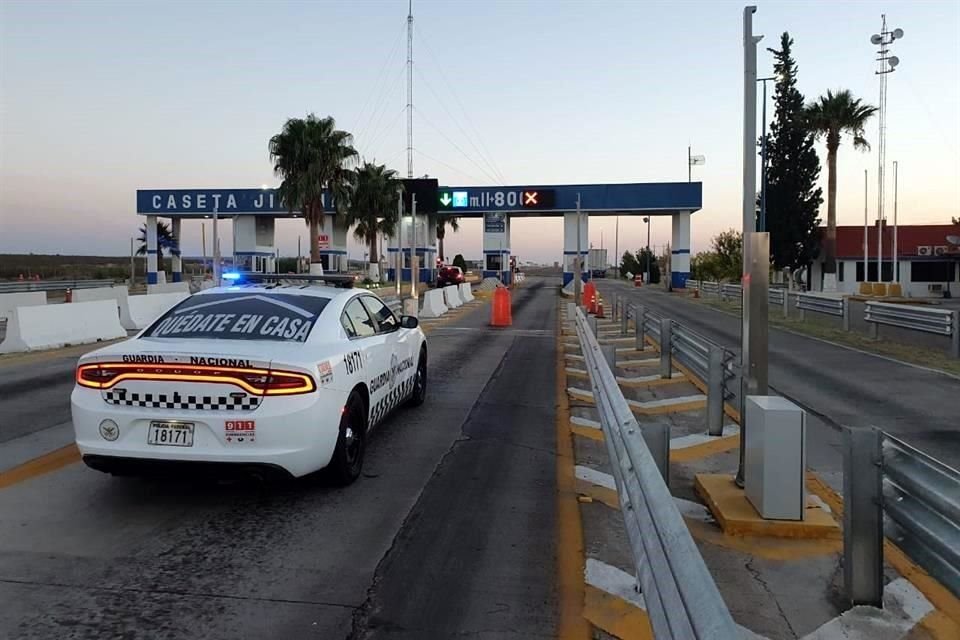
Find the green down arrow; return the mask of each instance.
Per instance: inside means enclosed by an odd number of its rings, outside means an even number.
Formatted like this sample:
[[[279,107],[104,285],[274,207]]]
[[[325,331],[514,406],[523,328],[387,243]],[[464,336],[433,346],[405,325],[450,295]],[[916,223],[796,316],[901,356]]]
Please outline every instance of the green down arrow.
[[[440,199],[441,204],[444,206],[448,206],[450,205],[452,201],[451,197],[449,193],[443,193],[443,194]]]

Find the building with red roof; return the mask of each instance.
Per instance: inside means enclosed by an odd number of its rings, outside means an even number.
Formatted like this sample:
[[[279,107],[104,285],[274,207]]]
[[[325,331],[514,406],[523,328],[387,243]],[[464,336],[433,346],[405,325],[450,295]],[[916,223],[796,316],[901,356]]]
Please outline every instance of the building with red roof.
[[[894,227],[885,223],[880,234],[878,224],[868,227],[866,253],[868,257],[867,282],[877,282],[878,232],[882,243],[880,275],[883,282],[893,282],[899,279],[904,295],[908,297],[941,297],[945,291],[952,290],[953,295],[960,295],[960,244],[951,243],[948,238],[960,241],[960,225],[949,224],[937,225],[899,225],[896,238],[899,273],[894,275],[893,249],[894,245]],[[857,293],[860,282],[864,282],[864,226],[837,226],[837,290],[846,293]],[[811,285],[814,290],[822,290],[822,251],[820,257],[811,267]],[[821,237],[825,236],[826,228],[820,227]]]

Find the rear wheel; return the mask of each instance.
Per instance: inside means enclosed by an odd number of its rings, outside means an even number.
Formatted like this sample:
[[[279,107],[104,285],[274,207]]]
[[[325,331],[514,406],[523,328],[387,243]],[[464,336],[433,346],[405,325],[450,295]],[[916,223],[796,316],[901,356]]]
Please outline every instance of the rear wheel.
[[[366,426],[367,419],[365,406],[361,397],[355,391],[349,398],[341,417],[337,444],[332,458],[327,470],[331,480],[337,485],[344,486],[353,483],[361,474],[365,450]]]
[[[419,406],[423,404],[426,398],[427,382],[427,353],[425,349],[421,349],[418,361],[417,369],[415,375],[413,391],[408,402],[409,406]]]

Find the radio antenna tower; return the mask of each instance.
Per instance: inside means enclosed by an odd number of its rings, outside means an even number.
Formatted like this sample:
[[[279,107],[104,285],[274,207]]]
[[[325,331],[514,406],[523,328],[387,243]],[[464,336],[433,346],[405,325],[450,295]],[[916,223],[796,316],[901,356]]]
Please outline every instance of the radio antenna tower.
[[[413,93],[413,27],[412,0],[409,0],[409,7],[407,21],[407,134],[407,178],[413,178]]]

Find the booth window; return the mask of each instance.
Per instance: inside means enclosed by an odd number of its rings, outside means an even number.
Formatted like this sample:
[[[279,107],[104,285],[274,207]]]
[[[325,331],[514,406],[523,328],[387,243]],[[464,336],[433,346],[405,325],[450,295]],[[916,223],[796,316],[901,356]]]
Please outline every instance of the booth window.
[[[502,271],[502,256],[499,254],[488,254],[486,257],[486,270],[491,271]]]

